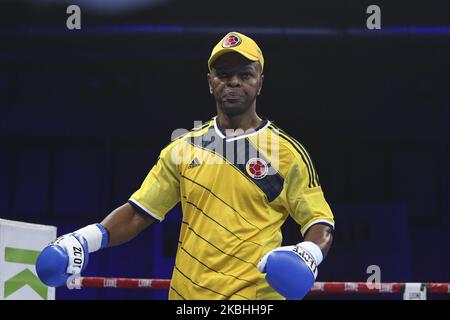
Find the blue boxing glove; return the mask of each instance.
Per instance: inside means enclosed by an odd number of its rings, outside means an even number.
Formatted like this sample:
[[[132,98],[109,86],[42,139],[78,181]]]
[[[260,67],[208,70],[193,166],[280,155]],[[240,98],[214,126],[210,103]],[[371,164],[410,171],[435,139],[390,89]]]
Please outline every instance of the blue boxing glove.
[[[258,264],[258,268],[261,273],[266,273],[266,279],[272,288],[286,298],[292,300],[302,299],[311,289],[317,276],[317,267],[323,259],[323,255],[321,249],[314,243],[310,241],[305,241],[296,245],[277,248],[267,253]]]
[[[108,231],[100,224],[91,224],[70,234],[63,235],[45,247],[40,254],[36,263],[36,271],[41,281],[48,286],[55,287],[65,285],[70,276],[80,274],[86,268],[89,258],[89,253],[94,252],[108,245],[109,237]]]

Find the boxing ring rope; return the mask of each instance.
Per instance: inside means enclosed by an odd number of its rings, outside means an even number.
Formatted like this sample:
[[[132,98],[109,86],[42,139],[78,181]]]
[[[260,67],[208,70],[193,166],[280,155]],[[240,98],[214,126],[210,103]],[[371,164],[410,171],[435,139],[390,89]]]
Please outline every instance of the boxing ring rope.
[[[316,282],[307,296],[323,296],[341,294],[382,294],[386,293],[391,294],[403,294],[408,287],[414,287],[416,291],[424,290],[428,293],[442,294],[446,294],[450,293],[450,283],[398,283],[394,282],[388,283],[345,282]],[[99,277],[74,277],[69,280],[67,285],[69,289],[94,288],[140,289],[168,289],[170,286],[170,279],[149,279],[127,278]]]

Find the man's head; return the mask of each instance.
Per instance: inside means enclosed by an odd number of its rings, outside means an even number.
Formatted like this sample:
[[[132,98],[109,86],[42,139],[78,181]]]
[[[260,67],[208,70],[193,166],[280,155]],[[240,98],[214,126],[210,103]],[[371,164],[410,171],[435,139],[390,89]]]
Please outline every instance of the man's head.
[[[214,95],[219,111],[221,111],[229,116],[233,116],[241,114],[256,106],[256,98],[260,93],[262,86],[264,76],[262,73],[264,65],[264,60],[261,51],[255,42],[251,39],[239,33],[233,32],[226,35],[215,47],[208,62],[209,71],[208,78],[210,93]]]

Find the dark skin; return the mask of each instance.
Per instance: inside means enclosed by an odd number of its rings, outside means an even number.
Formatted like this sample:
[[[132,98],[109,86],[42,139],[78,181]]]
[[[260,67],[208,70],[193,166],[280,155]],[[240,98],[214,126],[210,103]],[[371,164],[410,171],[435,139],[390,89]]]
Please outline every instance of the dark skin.
[[[210,92],[214,97],[216,101],[217,115],[217,119],[221,127],[225,129],[238,129],[247,130],[256,128],[264,121],[256,114],[256,98],[261,92],[264,76],[261,72],[261,68],[259,62],[255,62],[248,60],[241,55],[236,53],[227,53],[216,59],[212,65],[212,70],[207,76]]]
[[[210,93],[215,96],[218,122],[223,129],[238,129],[247,130],[256,128],[264,121],[256,114],[256,99],[260,94],[264,78],[259,63],[251,61],[236,53],[228,53],[221,56],[214,61],[211,72],[207,76]],[[143,214],[127,203],[111,212],[101,223],[110,233],[109,246],[114,246],[122,244],[131,240],[155,221],[152,217]],[[304,240],[316,243],[321,249],[324,257],[327,255],[333,240],[331,227],[317,223],[309,229]]]
[[[131,240],[155,221],[150,215],[144,215],[138,211],[128,203],[127,203],[113,210],[101,223],[109,232],[109,246],[116,246],[127,242]]]

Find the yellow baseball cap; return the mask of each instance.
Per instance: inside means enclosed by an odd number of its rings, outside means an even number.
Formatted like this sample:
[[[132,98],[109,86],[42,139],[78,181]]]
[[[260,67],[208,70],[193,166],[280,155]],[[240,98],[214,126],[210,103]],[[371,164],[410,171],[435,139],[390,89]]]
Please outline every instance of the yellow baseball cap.
[[[254,40],[240,33],[236,32],[231,32],[226,35],[220,41],[213,49],[210,57],[208,61],[208,68],[211,72],[211,66],[214,61],[219,57],[224,54],[230,52],[236,52],[242,55],[246,58],[252,61],[259,61],[262,71],[264,66],[264,58],[262,53],[260,49]]]

